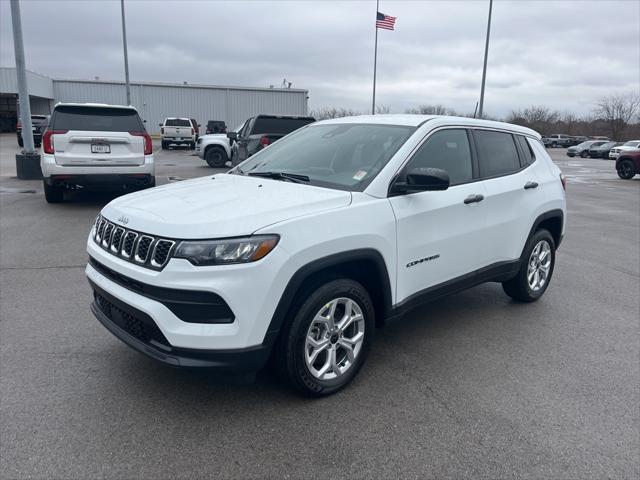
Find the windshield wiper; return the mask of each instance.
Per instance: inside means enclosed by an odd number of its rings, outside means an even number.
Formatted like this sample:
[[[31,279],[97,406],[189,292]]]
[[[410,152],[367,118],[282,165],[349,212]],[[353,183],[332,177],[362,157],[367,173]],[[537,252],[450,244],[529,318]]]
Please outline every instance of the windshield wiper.
[[[286,180],[291,181],[295,183],[308,182],[310,181],[309,177],[305,175],[283,172],[273,171],[269,171],[251,172],[251,171],[246,174],[249,176],[253,176],[262,177],[279,180]]]

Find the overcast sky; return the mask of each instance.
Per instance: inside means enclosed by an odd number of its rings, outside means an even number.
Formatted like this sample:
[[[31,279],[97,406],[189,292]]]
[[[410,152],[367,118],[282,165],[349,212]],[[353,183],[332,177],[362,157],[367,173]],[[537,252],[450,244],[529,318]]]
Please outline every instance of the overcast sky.
[[[370,109],[373,65],[375,1],[247,1],[125,0],[131,80],[249,86],[279,86],[285,77],[296,88],[309,89],[309,108],[329,106],[346,107],[364,111]],[[495,0],[484,111],[491,115],[505,115],[512,109],[543,103],[557,109],[587,114],[597,97],[618,91],[640,91],[640,0],[562,1]],[[462,112],[472,112],[479,96],[488,4],[488,0],[446,1],[380,1],[380,12],[398,17],[395,31],[379,30],[377,104],[391,107],[392,113],[400,113],[412,105],[440,103]],[[119,0],[21,0],[22,18],[27,68],[55,78],[124,80]],[[14,59],[9,0],[0,0],[0,65],[14,66]]]

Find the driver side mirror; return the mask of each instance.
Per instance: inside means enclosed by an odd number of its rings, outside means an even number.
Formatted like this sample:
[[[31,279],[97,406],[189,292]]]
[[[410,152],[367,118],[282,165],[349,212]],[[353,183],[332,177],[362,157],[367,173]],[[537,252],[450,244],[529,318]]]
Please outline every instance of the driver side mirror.
[[[399,179],[392,184],[390,190],[390,194],[394,196],[424,191],[438,191],[447,190],[450,185],[450,179],[448,174],[445,170],[437,168],[412,168],[404,173],[405,181]]]

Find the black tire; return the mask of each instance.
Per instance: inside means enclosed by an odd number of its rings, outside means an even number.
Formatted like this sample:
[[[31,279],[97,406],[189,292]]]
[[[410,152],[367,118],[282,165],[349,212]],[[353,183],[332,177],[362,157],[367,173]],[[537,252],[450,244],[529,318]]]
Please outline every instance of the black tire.
[[[205,153],[205,159],[209,166],[213,168],[223,168],[228,160],[226,152],[222,147],[213,146],[208,148]]]
[[[196,143],[194,142],[190,142],[189,145],[190,149],[193,150],[195,149]]]
[[[621,160],[617,166],[617,170],[618,176],[622,179],[628,180],[633,178],[636,174],[635,170],[635,166],[631,160]]]
[[[588,151],[585,150],[580,153],[581,158],[587,158],[589,154]]]
[[[550,284],[555,266],[556,250],[554,239],[548,230],[544,229],[539,229],[528,240],[520,260],[520,269],[515,277],[507,281],[502,283],[503,289],[506,294],[515,300],[522,302],[532,302],[538,300],[544,293]],[[537,290],[532,289],[527,279],[530,261],[533,251],[540,243],[546,241],[550,249],[550,266],[545,278],[545,283]]]
[[[19,140],[18,138],[18,143],[19,147],[23,147],[24,145],[23,139],[21,137]]]
[[[554,141],[551,145],[552,148],[556,148],[557,147],[557,143],[555,142]]]
[[[43,182],[44,192],[47,203],[59,203],[63,202],[64,198],[64,190],[58,187],[52,186],[54,185],[49,185],[45,182]]]
[[[282,376],[298,391],[306,396],[319,397],[333,394],[348,384],[357,374],[364,363],[372,342],[375,326],[375,313],[371,299],[365,288],[359,283],[349,279],[337,279],[328,281],[306,291],[298,298],[307,298],[296,310],[289,313],[294,317],[283,331],[276,347],[276,365]],[[307,346],[307,334],[317,313],[321,312],[323,308],[333,300],[339,298],[347,298],[355,302],[360,309],[364,318],[364,335],[359,351],[356,355],[354,363],[342,374],[332,379],[320,379],[312,374],[305,359]],[[330,340],[325,340],[337,348],[341,348],[333,339],[334,335],[331,335]],[[339,364],[346,362],[346,352],[342,352]],[[325,350],[321,355],[329,355],[329,351]]]
[[[167,149],[169,145],[168,142],[162,141],[161,144],[161,149],[163,150]]]

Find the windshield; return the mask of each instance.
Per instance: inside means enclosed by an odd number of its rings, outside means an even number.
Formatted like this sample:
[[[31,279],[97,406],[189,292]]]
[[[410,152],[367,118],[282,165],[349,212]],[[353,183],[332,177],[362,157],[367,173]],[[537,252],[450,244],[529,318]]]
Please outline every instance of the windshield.
[[[191,123],[189,119],[187,119],[167,118],[164,126],[183,127],[190,127]]]
[[[55,130],[98,131],[113,132],[144,131],[144,127],[136,111],[129,108],[112,108],[81,106],[68,106],[62,105],[55,108],[50,129]]]
[[[629,141],[625,143],[624,146],[629,147],[637,147],[640,145],[640,141]]]
[[[595,144],[596,143],[598,143],[594,141],[586,141],[582,143],[581,143],[575,147],[579,148],[585,148]]]
[[[373,124],[324,124],[301,129],[268,147],[239,165],[239,173],[248,174],[263,172],[283,172],[289,174],[303,175],[309,178],[309,184],[351,191],[362,191],[377,175],[401,146],[415,130],[416,127]]]

